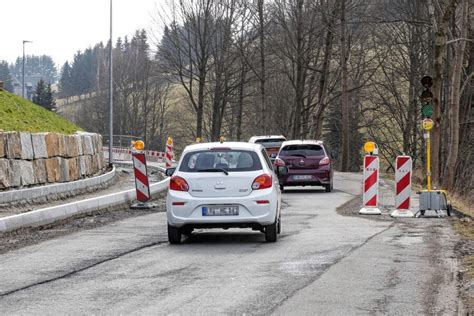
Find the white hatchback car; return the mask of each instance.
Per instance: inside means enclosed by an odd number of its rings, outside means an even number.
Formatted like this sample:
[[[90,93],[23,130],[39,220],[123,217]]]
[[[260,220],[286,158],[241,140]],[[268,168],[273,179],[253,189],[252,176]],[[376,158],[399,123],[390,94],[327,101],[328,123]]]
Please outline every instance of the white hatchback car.
[[[166,174],[171,177],[166,202],[168,225],[168,235],[170,243],[175,244],[180,243],[182,234],[189,235],[196,228],[222,228],[226,229],[231,227],[250,228],[264,232],[266,242],[275,242],[281,227],[280,215],[281,197],[278,180],[265,149],[261,145],[241,142],[225,142],[223,143],[206,143],[191,145],[186,147],[176,168],[167,169]],[[277,171],[281,174],[287,172],[286,167],[280,167]]]

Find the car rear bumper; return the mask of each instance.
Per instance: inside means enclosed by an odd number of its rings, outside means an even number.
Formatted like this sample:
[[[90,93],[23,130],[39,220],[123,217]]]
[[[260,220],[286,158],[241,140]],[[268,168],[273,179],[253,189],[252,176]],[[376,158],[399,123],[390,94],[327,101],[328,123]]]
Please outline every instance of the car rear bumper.
[[[191,196],[188,192],[172,191],[168,191],[166,206],[167,210],[167,216],[169,224],[176,227],[190,226],[201,227],[251,227],[260,225],[263,226],[271,224],[275,222],[278,205],[278,197],[276,188],[254,191],[250,195],[243,197],[214,197],[208,198]],[[235,205],[239,206],[239,215],[207,216],[202,214],[202,208],[217,205]],[[258,204],[257,201],[264,201],[265,199],[269,204]],[[184,205],[173,205],[173,202],[184,202]]]
[[[287,175],[283,176],[284,177],[279,177],[279,181],[280,185],[289,186],[314,185],[327,185],[331,183],[331,171],[326,169],[320,169],[316,170],[312,169],[290,169]],[[311,177],[308,179],[297,179],[302,176]]]

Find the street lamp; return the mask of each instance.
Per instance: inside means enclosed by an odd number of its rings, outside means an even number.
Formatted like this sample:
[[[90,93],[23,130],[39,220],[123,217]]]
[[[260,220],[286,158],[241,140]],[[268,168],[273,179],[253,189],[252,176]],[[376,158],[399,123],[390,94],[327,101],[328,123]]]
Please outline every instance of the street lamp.
[[[25,98],[25,43],[32,43],[32,41],[24,40],[23,41],[23,50],[22,67],[22,97]]]
[[[110,0],[110,35],[109,58],[109,166],[112,167],[113,163],[113,149],[112,151],[113,145],[113,59],[112,61],[113,55],[112,29],[112,0]]]

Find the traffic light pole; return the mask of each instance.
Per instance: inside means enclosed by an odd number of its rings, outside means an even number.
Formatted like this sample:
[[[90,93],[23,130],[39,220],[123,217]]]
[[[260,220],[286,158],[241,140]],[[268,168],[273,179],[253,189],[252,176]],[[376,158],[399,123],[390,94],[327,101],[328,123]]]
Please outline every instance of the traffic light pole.
[[[430,132],[428,131],[425,132],[426,144],[426,165],[427,185],[427,190],[430,191],[431,191],[431,166],[430,159],[431,161],[430,146]]]

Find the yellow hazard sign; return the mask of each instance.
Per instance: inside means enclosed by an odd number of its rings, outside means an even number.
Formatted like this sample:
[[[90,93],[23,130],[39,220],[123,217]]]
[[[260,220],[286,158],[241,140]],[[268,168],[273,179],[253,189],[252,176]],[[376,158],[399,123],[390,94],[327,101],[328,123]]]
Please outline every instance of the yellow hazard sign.
[[[427,131],[431,130],[433,127],[434,123],[432,119],[427,118],[422,121],[422,128]]]

